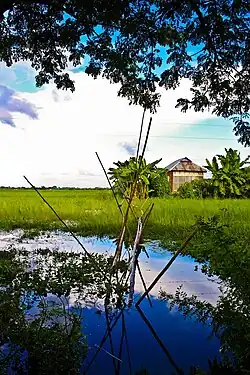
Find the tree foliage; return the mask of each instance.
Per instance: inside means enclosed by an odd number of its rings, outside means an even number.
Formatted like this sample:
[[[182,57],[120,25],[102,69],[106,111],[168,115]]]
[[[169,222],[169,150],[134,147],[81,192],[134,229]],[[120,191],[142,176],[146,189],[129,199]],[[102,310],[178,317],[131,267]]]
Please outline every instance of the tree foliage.
[[[244,168],[248,161],[250,157],[246,158],[245,160],[241,160],[239,151],[231,149],[225,149],[225,155],[218,155],[213,157],[212,162],[206,159],[207,165],[204,167],[212,173],[212,182],[214,189],[214,194],[219,197],[226,198],[234,197],[238,197],[242,195],[242,189],[247,181],[247,176]]]
[[[107,78],[111,82],[120,84],[118,95],[128,98],[130,103],[138,104],[155,112],[160,100],[159,87],[174,89],[179,85],[182,78],[190,79],[191,83],[190,97],[179,98],[177,105],[183,112],[192,107],[196,111],[211,109],[215,114],[226,118],[233,117],[235,124],[234,131],[244,145],[250,144],[250,130],[247,118],[250,108],[250,11],[248,0],[132,0],[85,0],[2,0],[0,6],[2,21],[0,27],[0,61],[4,61],[9,66],[20,60],[29,60],[38,73],[35,81],[39,87],[53,79],[58,88],[74,89],[74,83],[65,69],[69,60],[75,66],[81,65],[81,59],[85,58],[85,72],[95,78],[100,75]]]
[[[151,163],[147,163],[145,159],[141,157],[138,158],[132,157],[130,159],[123,162],[119,161],[113,163],[117,168],[109,168],[108,175],[109,173],[111,181],[112,181],[117,192],[122,195],[128,197],[133,193],[135,198],[144,199],[148,197],[150,192],[150,184],[152,180],[158,178],[158,170],[156,166],[161,160],[161,158]]]
[[[167,197],[170,193],[170,185],[166,170],[165,168],[156,168],[156,171],[151,175],[150,180],[150,196],[153,197],[157,197],[162,198]]]

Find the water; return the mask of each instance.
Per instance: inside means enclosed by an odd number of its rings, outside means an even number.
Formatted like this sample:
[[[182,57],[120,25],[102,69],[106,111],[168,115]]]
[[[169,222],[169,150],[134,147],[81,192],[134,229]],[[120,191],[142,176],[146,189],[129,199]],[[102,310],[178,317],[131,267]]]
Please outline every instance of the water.
[[[189,320],[184,320],[183,316],[177,312],[169,312],[167,305],[158,300],[153,299],[153,308],[150,308],[147,300],[144,300],[141,305],[142,310],[168,351],[170,356],[177,367],[182,368],[186,374],[191,364],[207,368],[207,357],[213,358],[218,352],[220,346],[216,339],[208,340],[209,330],[194,322]],[[124,313],[126,327],[133,374],[138,370],[146,368],[150,375],[170,374],[174,372],[175,368],[154,337],[152,333],[136,309],[132,308],[131,310]],[[104,314],[98,315],[93,309],[89,309],[84,312],[82,327],[88,338],[89,351],[88,360],[92,358],[97,349],[96,344],[99,345],[106,329],[106,322]],[[111,356],[104,351],[101,351],[87,373],[93,375],[102,373],[109,374],[113,374],[113,361]],[[112,339],[116,355],[118,355],[121,338],[122,328],[122,319],[121,317],[112,332]],[[129,365],[127,349],[125,343],[122,352],[121,375],[129,374]],[[107,352],[111,352],[108,338],[103,347]]]
[[[169,311],[167,304],[157,298],[161,288],[169,293],[175,293],[177,287],[182,284],[183,290],[189,294],[195,294],[214,304],[219,296],[218,286],[216,282],[211,282],[203,273],[194,271],[195,264],[193,258],[179,256],[170,268],[151,292],[152,307],[150,307],[146,297],[141,304],[141,309],[155,331],[153,335],[148,325],[135,307],[125,310],[112,331],[112,338],[114,349],[114,353],[120,360],[120,375],[130,374],[130,361],[133,372],[146,368],[150,375],[173,374],[180,368],[186,373],[191,365],[197,365],[204,369],[207,369],[207,359],[218,355],[219,343],[217,339],[207,339],[210,333],[209,329],[189,319],[185,320],[182,314],[175,310]],[[11,233],[0,233],[0,248],[12,247],[29,249],[44,248],[57,248],[61,250],[80,251],[79,246],[69,235],[62,233],[50,233],[33,240],[27,239],[17,242],[22,233],[18,230]],[[105,314],[100,305],[99,308],[87,308],[83,310],[82,329],[86,335],[89,349],[87,360],[84,364],[85,368],[97,350],[107,327]],[[172,256],[169,252],[160,248],[157,243],[151,243],[146,248],[149,255],[149,260],[144,252],[140,256],[140,266],[147,285],[148,286]],[[86,372],[91,375],[108,374],[114,374],[113,361],[109,339],[107,339],[94,362]],[[79,238],[88,250],[104,253],[113,253],[114,245],[110,239],[98,240],[94,238]],[[143,291],[142,282],[137,274],[135,289],[136,293],[135,301]],[[125,322],[128,346],[123,340],[122,350],[119,354],[123,323]],[[165,352],[161,347],[154,334],[158,337],[165,347]]]

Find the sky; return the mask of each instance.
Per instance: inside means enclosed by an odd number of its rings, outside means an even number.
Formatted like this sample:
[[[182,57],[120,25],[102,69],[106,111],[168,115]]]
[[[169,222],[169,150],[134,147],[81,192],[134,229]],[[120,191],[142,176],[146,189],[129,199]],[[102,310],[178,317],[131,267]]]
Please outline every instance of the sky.
[[[21,61],[8,68],[4,63],[0,63],[0,186],[28,186],[23,177],[25,175],[35,186],[47,186],[106,187],[107,183],[95,153],[98,153],[106,169],[112,166],[113,162],[119,160],[124,161],[135,154],[142,114],[142,108],[138,106],[130,106],[127,99],[116,97],[119,86],[110,84],[106,79],[99,78],[95,80],[87,76],[82,69],[69,69],[69,74],[75,82],[76,89],[74,93],[58,90],[53,83],[38,89],[35,85],[35,72],[28,62]],[[248,157],[249,148],[245,148],[239,144],[232,131],[233,123],[206,112],[200,114],[190,110],[184,115],[179,109],[175,109],[176,99],[189,95],[190,82],[183,80],[177,90],[162,90],[161,105],[156,114],[152,115],[152,125],[145,157],[148,162],[163,158],[159,166],[164,167],[176,159],[186,156],[203,167],[206,158],[211,159],[214,155],[223,153],[225,148],[231,147],[240,151],[242,157]],[[150,115],[146,113],[144,137]]]

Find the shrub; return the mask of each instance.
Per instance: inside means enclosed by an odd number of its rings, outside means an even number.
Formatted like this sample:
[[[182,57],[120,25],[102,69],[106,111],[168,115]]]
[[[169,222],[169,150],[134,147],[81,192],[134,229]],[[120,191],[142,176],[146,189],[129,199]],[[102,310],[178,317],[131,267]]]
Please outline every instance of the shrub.
[[[170,185],[167,174],[166,175],[166,170],[162,168],[157,168],[155,174],[151,177],[150,182],[150,196],[153,197],[160,197],[162,198],[168,196],[170,193]]]
[[[213,191],[213,187],[210,179],[203,179],[199,180],[194,180],[191,182],[187,182],[181,185],[178,190],[177,195],[181,198],[186,198],[201,199],[205,198],[212,197],[214,196]]]

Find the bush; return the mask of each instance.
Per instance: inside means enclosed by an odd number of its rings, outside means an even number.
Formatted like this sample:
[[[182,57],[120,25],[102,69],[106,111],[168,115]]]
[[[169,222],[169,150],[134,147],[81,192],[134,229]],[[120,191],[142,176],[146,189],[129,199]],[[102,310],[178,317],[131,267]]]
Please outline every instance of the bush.
[[[213,188],[210,179],[202,179],[200,180],[194,180],[191,182],[187,182],[181,185],[177,191],[177,195],[181,198],[185,199],[186,198],[201,199],[206,198],[213,197]]]
[[[168,196],[170,193],[170,185],[167,174],[165,169],[158,168],[156,173],[151,177],[150,182],[149,190],[151,191],[150,194],[151,197],[160,197],[162,198]]]

